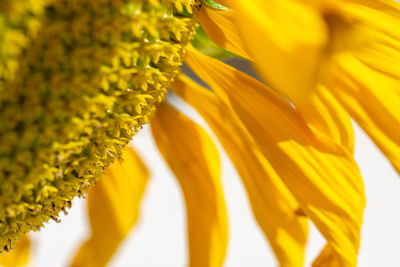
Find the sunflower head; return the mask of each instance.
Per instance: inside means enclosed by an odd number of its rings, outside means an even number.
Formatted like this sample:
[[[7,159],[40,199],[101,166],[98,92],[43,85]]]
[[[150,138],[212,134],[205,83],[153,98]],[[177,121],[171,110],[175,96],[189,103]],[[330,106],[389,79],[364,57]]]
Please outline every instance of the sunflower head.
[[[31,230],[37,230],[49,219],[56,219],[60,211],[65,211],[71,204],[73,197],[84,194],[113,159],[120,157],[121,150],[154,111],[157,104],[164,99],[167,87],[178,71],[186,46],[191,40],[196,23],[190,14],[198,4],[195,0],[130,0],[16,0],[1,2],[0,7],[0,114],[2,121],[0,128],[0,250],[8,250],[19,236]]]

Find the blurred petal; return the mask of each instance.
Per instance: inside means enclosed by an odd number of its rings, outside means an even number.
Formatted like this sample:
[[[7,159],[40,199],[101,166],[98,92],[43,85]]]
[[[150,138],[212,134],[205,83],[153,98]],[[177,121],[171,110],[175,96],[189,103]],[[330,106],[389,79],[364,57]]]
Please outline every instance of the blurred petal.
[[[323,71],[328,39],[328,28],[317,10],[310,8],[300,1],[292,0],[283,1],[279,0],[266,1],[262,0],[233,0],[231,5],[236,13],[236,22],[248,53],[255,63],[255,67],[266,82],[273,88],[296,102],[305,99],[310,92],[315,89]]]
[[[199,126],[184,115],[166,103],[159,105],[156,116],[151,121],[151,127],[153,135],[160,152],[180,183],[185,198],[188,224],[189,262],[189,267],[222,267],[226,254],[228,234],[227,216],[224,198],[221,184],[219,154],[213,142],[206,132]]]
[[[132,147],[127,147],[122,155],[123,161],[119,162],[117,161],[108,167],[105,174],[96,187],[90,189],[88,193],[88,211],[92,233],[90,237],[81,247],[75,256],[71,266],[94,267],[106,266],[121,243],[136,223],[138,218],[140,205],[149,177],[148,170]]]
[[[233,109],[252,136],[260,149],[300,204],[302,208],[325,237],[334,254],[333,258],[343,266],[356,266],[360,238],[360,230],[365,202],[363,183],[358,168],[351,155],[344,147],[335,143],[331,138],[308,126],[299,114],[288,102],[258,81],[239,71],[217,60],[207,57],[190,48],[184,60],[198,76],[204,81]]]
[[[207,34],[210,39],[218,45],[235,54],[245,58],[249,58],[249,56],[245,50],[242,38],[236,25],[234,22],[235,12],[231,10],[218,10],[210,8],[201,8],[197,14],[200,22],[204,30]]]
[[[30,258],[31,244],[30,237],[29,239],[28,235],[23,235],[20,239],[16,244],[14,249],[9,252],[3,252],[0,256],[0,265],[4,267],[17,267],[24,266],[28,264]]]
[[[236,168],[246,188],[250,202],[255,218],[269,241],[279,262],[281,267],[288,266],[288,267],[303,266],[305,245],[307,240],[307,220],[305,216],[296,215],[299,205],[277,174],[256,146],[251,137],[226,105],[222,103],[214,93],[200,86],[184,76],[178,76],[172,86],[174,92],[196,109],[214,131]]]

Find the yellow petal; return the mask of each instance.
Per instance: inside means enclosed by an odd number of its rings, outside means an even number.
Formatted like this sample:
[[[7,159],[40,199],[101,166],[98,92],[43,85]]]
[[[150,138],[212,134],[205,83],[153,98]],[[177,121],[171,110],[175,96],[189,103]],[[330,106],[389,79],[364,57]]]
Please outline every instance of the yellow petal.
[[[204,81],[233,109],[254,139],[261,151],[268,160],[300,204],[302,208],[325,237],[334,254],[334,258],[344,266],[355,266],[360,239],[360,230],[365,203],[363,183],[358,168],[351,155],[346,149],[318,131],[310,128],[293,107],[281,97],[256,80],[241,72],[223,63],[190,49],[184,60],[198,76]]]
[[[267,1],[263,0],[233,0],[232,4],[236,13],[236,24],[240,30],[240,35],[244,41],[246,49],[255,63],[255,67],[266,82],[274,89],[278,91],[290,99],[297,101],[302,100],[316,87],[324,68],[325,53],[328,40],[328,31],[325,22],[317,11],[296,0],[288,0],[284,1],[278,0]]]
[[[341,144],[348,149],[352,155],[354,151],[354,133],[350,117],[346,111],[338,102],[328,89],[321,85],[319,89],[306,100],[297,104],[296,107],[300,112],[309,126],[314,128],[332,138],[336,143]]]
[[[90,237],[80,248],[76,255],[71,266],[97,267],[106,266],[121,243],[136,223],[138,218],[140,205],[149,176],[148,170],[135,151],[131,147],[127,147],[122,155],[123,161],[119,162],[115,162],[107,168],[105,174],[97,186],[89,190],[88,195],[88,211],[92,233]]]
[[[266,236],[279,262],[281,267],[288,266],[292,267],[303,266],[305,244],[307,239],[307,217],[295,215],[299,205],[272,167],[258,149],[251,137],[226,105],[222,103],[214,93],[200,86],[184,76],[178,76],[172,86],[173,91],[198,111],[212,129],[216,135],[235,166],[245,186],[255,218]]]
[[[240,35],[238,28],[234,22],[235,12],[231,10],[218,10],[210,8],[202,8],[197,14],[202,27],[212,41],[218,45],[235,54],[245,58],[250,58],[246,51],[245,52],[243,41]]]
[[[0,256],[0,265],[6,267],[19,267],[24,266],[28,264],[30,258],[31,242],[28,236],[24,234],[16,244],[14,249],[9,252],[3,252]]]
[[[364,40],[364,45],[357,49],[353,49],[337,56],[331,69],[330,78],[325,84],[353,118],[371,138],[390,161],[396,170],[400,173],[400,120],[399,116],[400,110],[400,21],[400,6],[398,2],[385,0],[377,1],[368,0],[357,3],[337,3],[341,14],[351,19],[358,32],[363,32],[368,38]]]
[[[227,247],[228,230],[226,209],[221,184],[219,154],[213,142],[205,131],[199,126],[169,105],[165,103],[159,106],[156,116],[151,121],[151,127],[153,135],[160,152],[178,180],[182,189],[186,204],[188,228],[189,256],[189,267],[219,267],[223,265]]]
[[[372,55],[359,58],[351,55],[343,55],[338,61],[337,68],[333,75],[334,76],[329,86],[331,91],[354,119],[371,138],[390,161],[399,174],[400,172],[400,84],[400,75],[395,73],[400,65],[400,61],[394,65],[395,57],[385,61],[379,60],[380,57],[376,57]],[[387,62],[386,66],[381,63]]]

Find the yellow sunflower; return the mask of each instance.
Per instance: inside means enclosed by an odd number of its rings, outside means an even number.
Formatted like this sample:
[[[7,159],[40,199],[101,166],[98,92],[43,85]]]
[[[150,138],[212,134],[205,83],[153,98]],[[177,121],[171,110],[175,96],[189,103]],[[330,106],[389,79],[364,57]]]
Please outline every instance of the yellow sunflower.
[[[365,201],[363,182],[357,165],[353,158],[354,140],[351,117],[359,124],[386,156],[396,170],[400,171],[400,28],[400,4],[390,0],[267,0],[198,1],[194,0],[11,0],[0,3],[0,111],[2,122],[0,126],[0,246],[7,251],[23,233],[40,228],[44,223],[69,207],[73,197],[83,195],[106,169],[106,173],[96,186],[88,191],[88,209],[92,233],[72,261],[71,266],[105,266],[138,219],[140,201],[150,174],[132,147],[123,149],[137,130],[150,119],[152,133],[159,150],[180,184],[186,202],[190,267],[223,266],[228,236],[228,222],[220,178],[219,153],[207,132],[164,100],[168,88],[198,111],[217,137],[239,173],[247,192],[254,215],[269,242],[281,266],[303,266],[307,232],[307,219],[311,220],[325,238],[326,244],[313,266],[356,266]],[[237,55],[250,61],[262,78],[261,82],[209,55],[223,56]],[[21,248],[8,255],[8,266],[28,259],[28,240],[22,239]],[[211,89],[204,88],[179,72],[183,60]],[[201,39],[202,29],[215,44]],[[116,158],[124,159],[106,168]],[[230,52],[221,52],[216,45]],[[203,27],[195,32],[198,23]]]

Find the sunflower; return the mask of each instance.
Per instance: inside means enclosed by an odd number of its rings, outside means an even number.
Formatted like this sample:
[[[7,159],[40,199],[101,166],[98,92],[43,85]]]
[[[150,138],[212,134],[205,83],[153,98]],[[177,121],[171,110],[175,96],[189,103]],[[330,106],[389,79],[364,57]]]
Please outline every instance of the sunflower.
[[[361,126],[396,169],[400,172],[400,89],[400,41],[400,4],[389,0],[325,0],[317,1],[239,0],[223,1],[157,0],[137,1],[79,0],[27,1],[7,1],[0,5],[1,17],[0,113],[5,120],[0,129],[1,181],[0,217],[1,245],[7,251],[18,237],[32,229],[37,230],[48,220],[68,208],[73,197],[83,195],[95,182],[100,184],[88,191],[88,209],[92,233],[72,260],[72,266],[105,266],[138,219],[140,201],[150,174],[134,150],[126,145],[141,126],[149,121],[155,144],[180,183],[186,203],[189,247],[189,266],[222,266],[226,252],[228,221],[220,178],[219,154],[208,132],[163,100],[168,88],[196,110],[208,124],[235,166],[245,186],[255,218],[270,244],[281,266],[303,266],[308,219],[312,221],[327,241],[313,266],[356,266],[365,201],[363,182],[357,165],[353,158],[354,140],[351,117]],[[217,59],[234,55],[249,60],[261,76],[262,82]],[[182,60],[210,88],[205,88],[178,71]],[[25,255],[29,242],[25,240],[15,255]],[[107,167],[116,157],[124,160]],[[99,182],[98,177],[106,168],[106,173]]]

